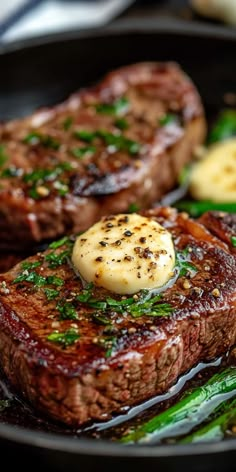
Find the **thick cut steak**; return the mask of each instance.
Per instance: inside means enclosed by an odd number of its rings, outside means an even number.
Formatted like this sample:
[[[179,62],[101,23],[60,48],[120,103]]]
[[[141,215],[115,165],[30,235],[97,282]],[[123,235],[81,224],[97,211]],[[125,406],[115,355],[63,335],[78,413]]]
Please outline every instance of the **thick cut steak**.
[[[193,221],[185,214],[179,214],[173,209],[164,208],[147,211],[143,214],[165,226],[172,234],[178,262],[171,282],[150,310],[142,308],[147,292],[136,294],[131,305],[122,297],[91,286],[83,289],[81,280],[71,267],[70,256],[72,244],[71,239],[64,239],[43,253],[39,253],[0,277],[0,358],[3,369],[14,386],[38,408],[53,418],[75,426],[91,420],[108,418],[111,413],[120,411],[121,407],[135,404],[164,391],[174,384],[179,376],[200,361],[213,359],[225,352],[236,342],[236,255],[231,244],[230,230],[235,227],[236,216],[227,216],[221,213],[207,214],[197,221]]]
[[[175,185],[181,169],[191,159],[194,148],[204,140],[206,127],[201,101],[193,84],[177,65],[172,63],[142,63],[122,68],[111,73],[96,87],[79,92],[62,104],[51,109],[44,109],[27,118],[0,126],[0,162],[1,168],[0,207],[0,222],[1,246],[17,247],[21,240],[21,246],[78,232],[87,228],[104,214],[124,212],[134,203],[140,208],[147,208]]]

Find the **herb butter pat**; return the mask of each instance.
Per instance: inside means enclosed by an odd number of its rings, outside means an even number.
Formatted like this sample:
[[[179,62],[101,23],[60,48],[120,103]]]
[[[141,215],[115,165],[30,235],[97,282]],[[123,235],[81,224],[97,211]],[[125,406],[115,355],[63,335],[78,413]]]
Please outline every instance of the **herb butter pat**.
[[[173,242],[169,232],[155,221],[134,213],[129,215],[123,214],[106,217],[94,225],[86,232],[78,237],[73,248],[72,261],[75,267],[87,282],[92,282],[96,285],[119,294],[132,294],[144,289],[152,289],[160,287],[167,283],[173,274],[173,270],[175,263],[175,254]]]

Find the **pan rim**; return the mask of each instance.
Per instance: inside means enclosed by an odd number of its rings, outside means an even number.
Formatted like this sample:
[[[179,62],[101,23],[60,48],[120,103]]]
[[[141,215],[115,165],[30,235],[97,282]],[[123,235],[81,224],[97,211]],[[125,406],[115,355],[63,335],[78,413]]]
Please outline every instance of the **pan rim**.
[[[217,25],[207,25],[202,22],[191,23],[185,20],[162,17],[160,23],[153,19],[142,19],[142,24],[138,19],[128,20],[117,20],[114,24],[106,26],[102,28],[92,28],[54,33],[36,37],[17,40],[7,43],[0,43],[0,57],[6,55],[22,50],[28,50],[43,46],[57,44],[61,42],[65,42],[75,41],[81,39],[91,39],[99,37],[120,35],[121,34],[149,34],[153,33],[158,34],[169,33],[193,37],[214,38],[236,41],[236,29]]]
[[[236,440],[232,439],[227,441],[219,441],[212,443],[203,443],[183,445],[172,444],[170,445],[159,445],[151,447],[136,445],[132,445],[127,447],[107,441],[101,440],[75,438],[67,435],[36,431],[26,428],[10,425],[0,423],[0,440],[4,440],[41,449],[59,451],[72,454],[106,457],[124,457],[128,459],[133,457],[148,458],[162,458],[200,455],[219,454],[236,450]],[[142,35],[171,33],[182,36],[209,38],[215,38],[235,42],[236,40],[236,30],[223,27],[218,25],[210,26],[200,22],[190,23],[183,20],[179,20],[162,17],[160,23],[153,19],[142,19],[142,23],[138,20],[120,20],[109,26],[102,28],[95,28],[77,31],[77,30],[51,34],[35,38],[18,40],[10,43],[0,45],[0,61],[2,56],[9,55],[22,50],[29,50],[48,45],[56,45],[61,42],[66,42],[108,36],[141,34]]]

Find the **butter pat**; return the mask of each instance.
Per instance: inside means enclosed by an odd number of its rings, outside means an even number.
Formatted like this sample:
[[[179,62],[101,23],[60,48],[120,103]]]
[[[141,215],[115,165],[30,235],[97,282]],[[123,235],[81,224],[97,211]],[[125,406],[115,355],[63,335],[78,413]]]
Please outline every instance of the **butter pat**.
[[[142,289],[152,289],[160,287],[167,283],[173,274],[173,270],[175,263],[175,251],[171,235],[168,231],[155,221],[137,214],[121,214],[113,216],[105,217],[76,239],[72,255],[72,261],[75,267],[84,279],[108,290],[120,294],[131,294],[136,293]]]
[[[210,200],[216,202],[236,202],[236,139],[232,139],[216,144],[209,149],[205,156],[194,168],[191,176],[190,187],[190,191],[194,198],[201,200]]]

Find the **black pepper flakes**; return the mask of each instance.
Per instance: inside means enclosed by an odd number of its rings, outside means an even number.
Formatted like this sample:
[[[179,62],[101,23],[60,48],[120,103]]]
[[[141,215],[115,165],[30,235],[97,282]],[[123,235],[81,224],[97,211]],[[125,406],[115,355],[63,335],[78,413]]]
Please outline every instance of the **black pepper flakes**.
[[[145,242],[146,244],[146,237],[142,237],[139,239],[140,243],[144,244]]]
[[[101,256],[98,257],[94,260],[97,262],[102,262],[103,261],[103,257]]]
[[[104,241],[100,241],[99,243],[102,247],[106,247],[108,244],[108,243]]]
[[[134,258],[130,256],[126,256],[125,255],[124,260],[129,261],[130,261]]]
[[[126,230],[123,234],[128,237],[132,236],[133,234],[130,230]]]

